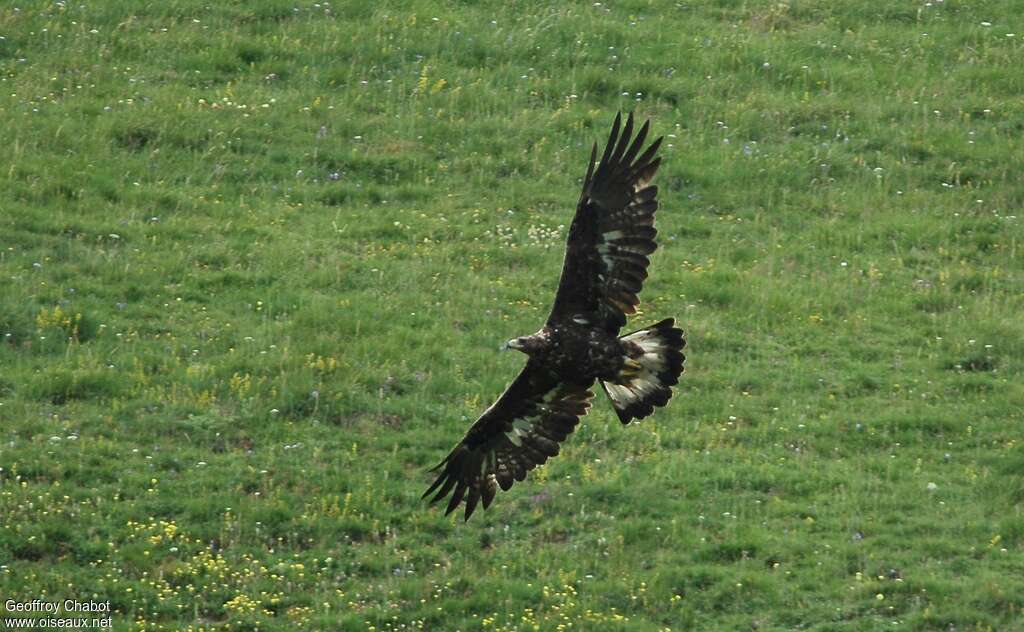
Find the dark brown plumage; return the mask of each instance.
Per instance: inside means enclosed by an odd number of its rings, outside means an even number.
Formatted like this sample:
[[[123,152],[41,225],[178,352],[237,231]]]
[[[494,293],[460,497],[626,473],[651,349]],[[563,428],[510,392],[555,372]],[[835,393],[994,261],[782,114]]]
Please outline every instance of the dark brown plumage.
[[[619,332],[629,314],[635,314],[649,263],[648,255],[656,250],[654,216],[658,207],[656,187],[649,184],[661,162],[656,155],[661,137],[641,152],[650,127],[647,121],[633,138],[633,117],[631,113],[624,126],[618,115],[599,162],[595,143],[577,209],[569,234],[560,282],[549,319],[538,333],[510,340],[506,346],[525,352],[531,359],[501,397],[475,422],[461,441],[435,469],[441,472],[424,495],[436,502],[451,494],[446,513],[451,513],[465,500],[465,519],[470,517],[480,502],[487,509],[499,488],[507,490],[531,470],[559,453],[560,446],[590,407],[592,383],[599,380],[623,424],[651,415],[655,408],[666,405],[683,370],[685,338],[671,318],[619,338]]]

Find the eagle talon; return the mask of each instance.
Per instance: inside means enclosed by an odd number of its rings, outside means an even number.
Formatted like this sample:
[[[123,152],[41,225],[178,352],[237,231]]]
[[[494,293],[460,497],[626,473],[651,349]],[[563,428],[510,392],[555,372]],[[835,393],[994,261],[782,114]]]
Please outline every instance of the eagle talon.
[[[642,372],[643,368],[640,362],[631,358],[626,358],[623,367],[619,373],[619,378],[627,378],[623,381],[628,382],[633,378],[637,376]]]

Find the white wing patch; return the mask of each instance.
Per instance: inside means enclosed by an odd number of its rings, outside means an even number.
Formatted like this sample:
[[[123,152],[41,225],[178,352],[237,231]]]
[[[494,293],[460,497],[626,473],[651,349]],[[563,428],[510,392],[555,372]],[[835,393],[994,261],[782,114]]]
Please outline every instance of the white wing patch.
[[[511,430],[505,433],[506,438],[516,447],[522,447],[522,437],[528,435],[532,430],[534,421],[540,420],[537,415],[532,417],[517,418],[513,420]]]
[[[657,330],[641,330],[623,338],[640,346],[644,353],[638,360],[643,368],[645,374],[651,373],[656,382],[656,375],[667,370],[664,353],[668,348],[664,341],[659,336]]]
[[[628,403],[643,399],[663,387],[658,376],[668,369],[664,352],[669,348],[659,334],[658,330],[646,329],[625,336],[623,340],[637,344],[643,351],[643,355],[636,359],[640,366],[639,372],[626,384],[604,383],[610,395],[616,402]]]
[[[616,384],[608,382],[604,383],[612,399],[619,403],[626,404],[642,399],[661,388],[661,384],[656,375],[645,369],[628,384],[624,385]]]

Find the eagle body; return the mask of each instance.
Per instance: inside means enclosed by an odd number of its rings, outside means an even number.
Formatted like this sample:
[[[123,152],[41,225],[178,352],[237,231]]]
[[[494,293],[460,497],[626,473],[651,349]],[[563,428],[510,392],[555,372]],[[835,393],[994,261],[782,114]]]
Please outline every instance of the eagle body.
[[[633,136],[633,114],[624,123],[617,115],[600,161],[594,146],[575,215],[569,231],[560,282],[548,320],[537,333],[512,339],[504,345],[528,355],[527,364],[496,402],[484,412],[436,469],[441,471],[423,497],[434,494],[433,503],[451,494],[446,513],[450,513],[464,501],[467,521],[480,502],[487,509],[499,488],[507,491],[515,481],[523,481],[528,472],[559,453],[561,443],[567,439],[590,408],[595,381],[601,385],[623,425],[648,416],[668,402],[684,368],[684,335],[671,318],[627,334],[619,334],[628,314],[635,314],[650,261],[647,257],[656,250],[654,218],[657,207],[657,187],[649,184],[660,164],[660,137],[644,149],[649,121]]]
[[[627,347],[617,336],[588,326],[571,321],[563,324],[547,325],[534,335],[518,339],[525,341],[521,349],[542,365],[560,380],[589,387],[597,379],[612,380],[619,374],[626,360]]]

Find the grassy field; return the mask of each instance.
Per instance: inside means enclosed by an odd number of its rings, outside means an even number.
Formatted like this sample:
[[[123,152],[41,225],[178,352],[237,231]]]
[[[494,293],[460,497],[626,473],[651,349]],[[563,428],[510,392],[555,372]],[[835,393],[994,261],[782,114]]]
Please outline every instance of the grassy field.
[[[814,1],[430,3],[308,2],[26,2],[0,7],[0,599],[110,601],[116,630],[1024,630],[1024,273],[1020,209],[1024,201],[1024,15],[1018,1]],[[647,421],[622,428],[602,395],[559,456],[464,525],[419,501],[434,466],[522,366],[522,355],[496,353],[500,342],[536,330],[547,314],[591,142],[604,138],[615,112],[634,110],[666,138],[661,173],[660,243],[636,326],[674,315],[689,332],[688,370],[671,405]]]

